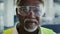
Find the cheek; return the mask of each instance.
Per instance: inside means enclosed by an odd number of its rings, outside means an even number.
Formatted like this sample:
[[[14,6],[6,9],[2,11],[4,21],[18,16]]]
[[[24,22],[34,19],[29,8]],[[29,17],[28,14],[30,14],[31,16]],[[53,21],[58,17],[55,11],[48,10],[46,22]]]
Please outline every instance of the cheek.
[[[39,22],[40,21],[40,17],[36,17],[37,21]]]
[[[20,23],[24,23],[24,16],[18,15],[18,19]]]

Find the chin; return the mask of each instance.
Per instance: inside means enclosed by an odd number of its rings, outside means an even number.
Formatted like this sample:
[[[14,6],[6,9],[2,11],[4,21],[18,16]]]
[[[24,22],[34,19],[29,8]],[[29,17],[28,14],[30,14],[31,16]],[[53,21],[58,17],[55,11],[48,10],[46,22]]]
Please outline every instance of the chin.
[[[28,29],[25,27],[24,26],[25,31],[30,32],[34,32],[38,27],[36,25],[36,27],[32,29]]]

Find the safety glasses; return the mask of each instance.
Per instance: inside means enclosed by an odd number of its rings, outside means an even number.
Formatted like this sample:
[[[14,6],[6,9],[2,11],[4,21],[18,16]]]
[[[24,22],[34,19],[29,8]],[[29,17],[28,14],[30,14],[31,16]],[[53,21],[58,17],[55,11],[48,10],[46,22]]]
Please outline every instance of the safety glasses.
[[[19,16],[20,15],[26,15],[31,11],[33,11],[36,16],[40,16],[42,13],[42,8],[38,6],[18,6],[17,8]]]

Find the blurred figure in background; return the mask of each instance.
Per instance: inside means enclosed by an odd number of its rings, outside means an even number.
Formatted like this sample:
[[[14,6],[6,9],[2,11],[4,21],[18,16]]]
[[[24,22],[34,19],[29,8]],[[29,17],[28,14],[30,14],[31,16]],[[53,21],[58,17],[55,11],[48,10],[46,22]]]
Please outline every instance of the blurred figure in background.
[[[40,26],[40,20],[44,12],[43,10],[44,10],[43,4],[44,6],[44,1],[42,0],[17,0],[17,1],[16,14],[19,20],[19,24],[18,22],[15,27],[10,29],[6,30],[3,31],[3,34],[54,34],[56,33],[51,30],[46,28],[44,28]]]

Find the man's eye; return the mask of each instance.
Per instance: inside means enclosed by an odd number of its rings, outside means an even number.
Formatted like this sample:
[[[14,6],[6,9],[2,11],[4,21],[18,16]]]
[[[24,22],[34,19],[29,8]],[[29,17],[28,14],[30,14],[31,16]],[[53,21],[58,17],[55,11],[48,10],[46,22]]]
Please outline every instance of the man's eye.
[[[26,14],[26,11],[22,9],[23,10],[20,10],[21,15],[22,14]]]
[[[39,9],[34,9],[35,14],[37,12],[39,12]]]

